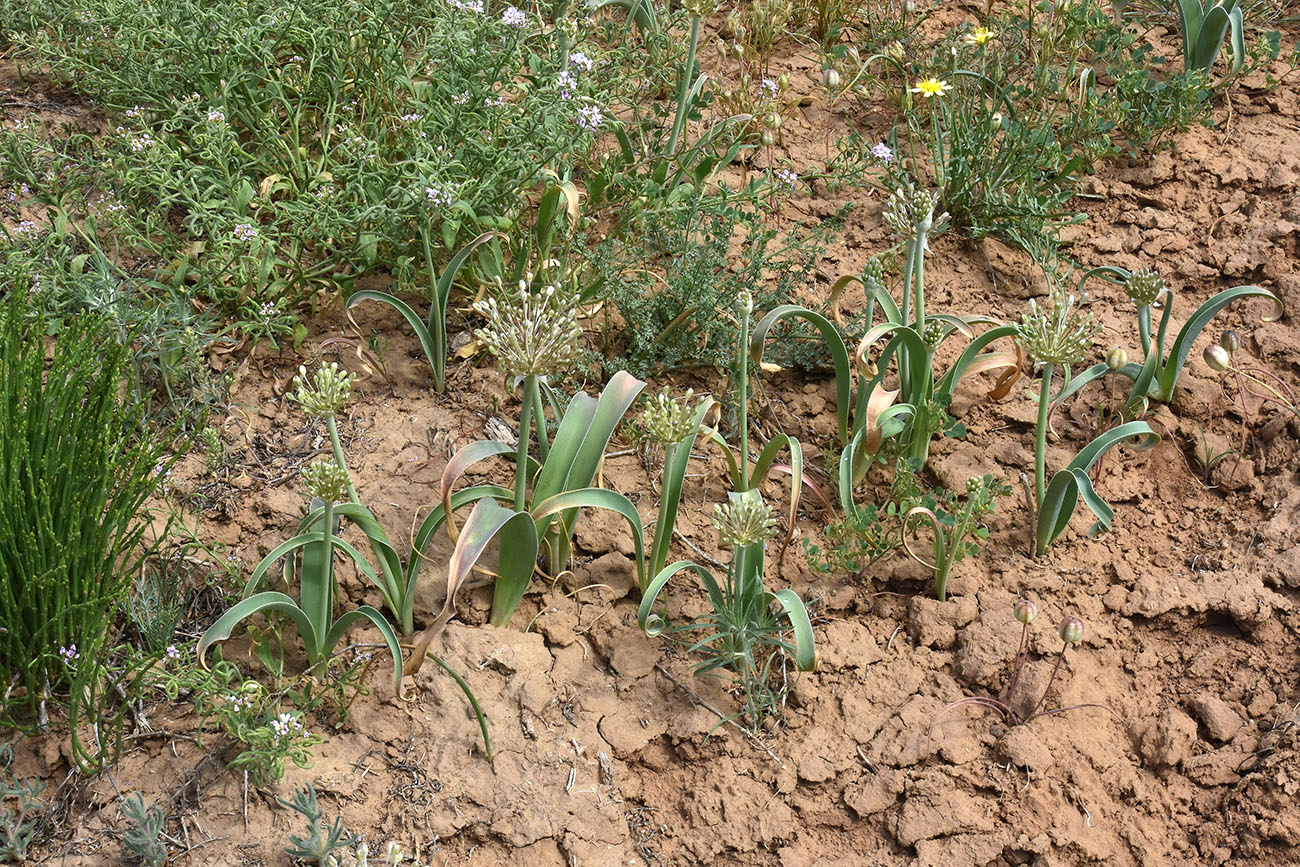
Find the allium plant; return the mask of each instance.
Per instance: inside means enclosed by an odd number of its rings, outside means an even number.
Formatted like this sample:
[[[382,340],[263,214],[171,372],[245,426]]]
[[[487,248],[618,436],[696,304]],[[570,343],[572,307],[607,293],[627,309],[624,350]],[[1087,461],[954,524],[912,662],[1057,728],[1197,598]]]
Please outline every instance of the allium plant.
[[[1128,439],[1137,438],[1140,445],[1151,446],[1159,438],[1145,421],[1132,421],[1106,431],[1086,445],[1064,469],[1047,479],[1046,452],[1050,408],[1070,386],[1070,369],[1084,360],[1099,328],[1092,315],[1079,309],[1077,298],[1058,289],[1052,291],[1047,308],[1041,309],[1031,300],[1031,309],[1016,327],[1017,341],[1033,360],[1041,372],[1035,446],[1034,504],[1036,513],[1035,554],[1041,557],[1068,525],[1080,498],[1098,519],[1090,532],[1095,533],[1108,528],[1113,518],[1113,510],[1096,492],[1088,473],[1095,462],[1112,447]],[[1053,398],[1052,381],[1058,366],[1064,379],[1060,392]]]
[[[1114,711],[1105,705],[1096,703],[1083,703],[1051,709],[1042,709],[1060,671],[1068,647],[1080,643],[1084,633],[1084,624],[1077,616],[1067,615],[1060,622],[1057,632],[1063,644],[1056,655],[1052,670],[1045,688],[1028,712],[1017,711],[1016,692],[1024,668],[1028,661],[1030,648],[1029,629],[1038,614],[1038,605],[1027,599],[1020,599],[1014,605],[1014,618],[1023,625],[1018,648],[1012,664],[1010,682],[1003,697],[976,696],[960,699],[943,707],[931,721],[930,731],[940,717],[955,709],[969,704],[987,708],[997,713],[1005,723],[1012,726],[1023,725],[1037,718],[1055,715],[1082,708],[1100,708],[1115,715]]]
[[[1167,338],[1176,298],[1175,293],[1155,270],[1145,269],[1131,272],[1114,266],[1104,266],[1085,273],[1079,283],[1080,293],[1090,278],[1095,276],[1119,285],[1136,306],[1139,342],[1143,352],[1142,363],[1128,362],[1116,368],[1102,362],[1084,371],[1063,387],[1054,402],[1058,404],[1096,379],[1113,374],[1123,376],[1133,383],[1124,407],[1129,415],[1143,411],[1149,399],[1167,403],[1173,399],[1178,379],[1196,340],[1217,314],[1239,299],[1259,297],[1272,301],[1272,310],[1261,319],[1266,322],[1278,321],[1283,313],[1282,303],[1272,292],[1256,286],[1239,286],[1218,292],[1200,305],[1182,327],[1166,351]],[[1152,309],[1157,302],[1162,305],[1161,318],[1153,335],[1152,330]]]
[[[847,512],[852,508],[851,493],[886,440],[899,437],[902,454],[920,467],[927,460],[930,441],[950,420],[946,411],[959,382],[967,376],[990,371],[999,375],[989,397],[1006,397],[1019,374],[1021,358],[1017,351],[985,351],[993,342],[1014,336],[1015,328],[985,316],[927,315],[924,288],[924,258],[930,238],[947,224],[946,214],[936,212],[936,197],[908,181],[892,192],[884,217],[905,250],[901,304],[883,286],[883,269],[875,259],[860,276],[841,277],[832,288],[832,310],[848,286],[859,281],[867,297],[867,319],[872,322],[878,309],[884,321],[868,329],[851,357],[840,330],[822,314],[791,304],[772,309],[755,327],[750,351],[759,362],[772,329],[784,319],[803,319],[816,328],[830,352],[836,371],[837,415],[842,451],[840,468],[841,500]],[[956,334],[970,341],[954,363],[938,377],[933,370],[937,348]],[[897,389],[885,386],[892,360],[897,366]],[[873,360],[871,353],[882,340],[885,346]],[[977,334],[977,326],[993,326]]]
[[[494,590],[490,624],[505,627],[516,610],[544,552],[550,576],[556,576],[568,566],[575,527],[581,508],[604,508],[622,516],[628,523],[635,544],[639,585],[645,586],[643,527],[637,508],[621,493],[593,486],[610,438],[645,383],[620,370],[596,399],[582,392],[574,396],[561,416],[545,379],[573,364],[581,334],[573,301],[550,286],[536,293],[525,284],[516,293],[483,302],[475,308],[488,319],[478,334],[498,361],[499,369],[520,386],[522,397],[517,441],[480,440],[454,454],[444,471],[440,487],[441,503],[426,519],[415,536],[415,549],[421,551],[444,522],[455,545],[448,566],[448,585],[442,612],[425,632],[408,663],[408,673],[418,668],[431,642],[454,613],[454,597],[475,570],[490,576]],[[509,487],[487,483],[455,491],[456,482],[474,465],[491,457],[511,454],[515,456],[514,483]],[[498,568],[494,574],[477,565],[489,544],[496,540],[499,552]],[[546,405],[555,406],[559,421],[553,439],[548,435]],[[454,510],[471,503],[475,504],[463,526],[456,525]],[[535,434],[537,458],[529,453]]]
[[[780,708],[780,691],[771,684],[780,664],[788,656],[800,671],[809,671],[816,667],[816,654],[811,622],[804,602],[792,588],[769,593],[763,586],[764,558],[767,542],[777,534],[776,518],[756,489],[729,493],[727,503],[716,506],[711,521],[719,533],[720,546],[732,549],[732,560],[721,583],[707,568],[690,561],[678,561],[657,572],[644,593],[637,620],[648,635],[658,635],[669,629],[701,635],[688,649],[688,653],[702,652],[704,659],[696,666],[699,674],[725,669],[732,671],[744,702],[740,716],[751,729]],[[683,571],[693,572],[707,592],[710,610],[689,623],[673,627],[654,610],[660,594],[674,576]],[[785,631],[792,632],[792,642],[782,637]]]
[[[298,526],[298,534],[273,549],[254,570],[243,591],[244,598],[219,618],[198,640],[197,651],[201,662],[212,644],[227,639],[237,625],[255,614],[281,614],[293,621],[306,650],[308,664],[322,674],[347,630],[364,621],[378,628],[394,659],[394,689],[402,696],[403,658],[398,636],[380,611],[367,604],[336,617],[336,585],[334,562],[336,554],[343,554],[378,588],[386,606],[398,620],[404,635],[414,631],[413,607],[418,569],[431,534],[417,535],[414,548],[405,566],[378,520],[359,499],[349,473],[335,418],[349,399],[355,376],[332,363],[322,365],[313,377],[302,366],[294,379],[294,397],[307,415],[325,420],[332,446],[333,459],[314,462],[303,471],[303,481],[313,499],[309,513]],[[477,716],[488,757],[492,755],[486,721],[476,699],[463,678],[443,660],[434,655],[434,661],[456,681]],[[341,518],[353,522],[364,534],[379,567],[377,571],[361,552],[337,535]],[[271,567],[283,559],[285,584],[299,583],[298,600],[282,592],[260,589]]]
[[[968,556],[978,553],[979,547],[971,538],[986,539],[989,533],[980,520],[995,509],[997,497],[1007,495],[1011,490],[1004,482],[989,475],[970,478],[965,486],[966,500],[948,514],[923,506],[915,506],[903,514],[902,546],[909,556],[926,567],[934,570],[933,584],[936,595],[940,601],[946,601],[946,590],[952,567]],[[908,541],[909,534],[915,525],[922,522],[929,524],[933,533],[931,545],[932,562],[922,558],[913,551]]]
[[[646,439],[659,445],[664,449],[664,460],[660,483],[660,502],[654,537],[648,556],[647,575],[653,576],[664,568],[670,548],[690,454],[706,417],[718,405],[710,398],[704,398],[692,405],[693,391],[689,389],[682,398],[673,399],[666,388],[652,397],[643,411],[642,424]]]

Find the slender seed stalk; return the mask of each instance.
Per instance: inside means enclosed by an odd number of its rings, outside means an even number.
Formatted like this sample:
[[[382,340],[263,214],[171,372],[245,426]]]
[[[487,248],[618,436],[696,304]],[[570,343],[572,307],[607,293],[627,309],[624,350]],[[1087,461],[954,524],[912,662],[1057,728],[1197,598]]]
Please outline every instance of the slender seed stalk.
[[[1032,719],[1037,716],[1038,710],[1046,698],[1052,687],[1062,664],[1066,648],[1068,644],[1064,644],[1058,653],[1057,658],[1047,685],[1044,691],[1030,713],[1026,718],[1026,720]]]
[[[667,152],[668,157],[676,155],[678,145],[684,131],[692,76],[696,59],[701,21],[700,16],[692,15],[687,55],[680,78],[677,101],[677,107]]]
[[[737,353],[737,382],[739,462],[740,481],[739,490],[743,492],[750,489],[747,419],[748,384],[747,370],[750,318],[752,307],[752,301],[746,292],[741,298],[737,306],[739,317],[739,337]]]
[[[531,396],[531,402],[534,409],[537,432],[539,459],[543,465],[549,454],[549,443],[546,429],[544,407],[540,386],[540,376],[530,376],[525,383],[525,387],[529,389]]]

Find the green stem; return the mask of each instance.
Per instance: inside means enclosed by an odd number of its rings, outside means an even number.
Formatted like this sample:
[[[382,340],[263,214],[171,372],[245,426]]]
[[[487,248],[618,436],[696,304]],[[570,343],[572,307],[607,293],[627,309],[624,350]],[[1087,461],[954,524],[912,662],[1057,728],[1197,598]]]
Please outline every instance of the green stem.
[[[335,504],[332,499],[326,499],[324,508],[322,530],[323,561],[325,574],[325,588],[320,597],[322,610],[315,612],[315,622],[320,633],[317,639],[322,639],[333,621],[334,595],[335,585],[333,571],[333,552],[334,544],[333,525]],[[312,654],[319,659],[322,654],[319,647]],[[305,574],[302,579],[307,580]]]
[[[747,369],[750,316],[752,301],[745,297],[739,306],[740,317],[736,375],[737,383],[739,463],[740,481],[739,489],[741,493],[750,489],[749,470],[748,433],[747,429],[748,373]]]
[[[442,393],[445,387],[446,343],[446,313],[447,299],[440,293],[438,276],[435,267],[428,226],[422,224],[420,232],[431,296],[430,301],[429,332],[433,342],[434,357],[430,359],[433,374],[434,388],[437,393]]]
[[[1054,365],[1049,362],[1043,365],[1036,434],[1035,461],[1035,485],[1036,507],[1040,511],[1045,500],[1046,476],[1046,451],[1048,420],[1050,405],[1050,391]]]
[[[525,386],[530,388],[532,404],[534,408],[537,432],[539,456],[540,463],[545,464],[549,453],[549,444],[546,427],[544,405],[541,393],[540,378],[535,376],[527,379]]]
[[[533,396],[536,385],[536,376],[531,374],[526,377],[523,388],[516,458],[515,503],[515,511],[526,511],[528,443],[530,436],[530,424],[533,414]]]
[[[335,460],[338,466],[344,472],[346,488],[350,501],[357,505],[361,504],[350,476],[337,428],[335,417],[331,414],[325,417]]]
[[[694,70],[701,22],[699,16],[692,16],[687,56],[680,78],[676,111],[666,156],[671,157],[675,154],[685,126],[692,77]]]

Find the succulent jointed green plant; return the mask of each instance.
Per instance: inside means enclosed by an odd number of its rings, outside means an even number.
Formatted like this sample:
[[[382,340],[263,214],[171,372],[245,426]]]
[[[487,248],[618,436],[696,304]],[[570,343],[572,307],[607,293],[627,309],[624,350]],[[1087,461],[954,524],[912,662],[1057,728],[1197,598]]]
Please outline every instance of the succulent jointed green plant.
[[[64,324],[53,340],[53,361],[46,362],[46,321],[29,313],[26,284],[18,284],[0,304],[0,534],[0,675],[6,685],[0,715],[6,724],[25,729],[39,720],[45,700],[58,697],[77,678],[59,648],[80,646],[80,669],[88,676],[101,662],[117,616],[122,611],[136,576],[163,536],[145,537],[149,524],[144,503],[163,481],[171,463],[163,455],[175,430],[144,435],[144,408],[122,386],[128,375],[130,342],[120,343],[99,318],[87,315]],[[97,708],[77,707],[76,712],[96,718]],[[85,694],[73,689],[71,703],[81,705]]]

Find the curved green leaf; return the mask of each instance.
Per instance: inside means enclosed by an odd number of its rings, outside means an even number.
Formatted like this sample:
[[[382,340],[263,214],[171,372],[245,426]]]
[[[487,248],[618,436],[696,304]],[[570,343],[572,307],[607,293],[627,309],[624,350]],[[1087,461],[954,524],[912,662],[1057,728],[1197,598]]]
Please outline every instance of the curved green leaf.
[[[684,485],[684,481],[691,453],[705,418],[715,402],[711,397],[700,401],[692,418],[691,431],[686,438],[666,450],[664,466],[661,475],[661,491],[659,509],[647,566],[648,575],[655,575],[664,567],[668,555]]]
[[[1156,378],[1158,388],[1151,390],[1151,396],[1167,403],[1171,398],[1182,368],[1196,339],[1200,333],[1219,312],[1234,301],[1242,298],[1255,297],[1267,298],[1273,302],[1273,313],[1263,316],[1263,321],[1270,322],[1280,318],[1284,309],[1281,300],[1268,290],[1254,286],[1239,286],[1219,292],[1201,305],[1183,326],[1169,351],[1169,357]]]
[[[307,651],[309,662],[316,663],[321,659],[319,636],[315,626],[294,600],[285,594],[273,591],[265,591],[245,598],[228,610],[202,634],[196,645],[196,652],[200,662],[204,660],[206,652],[214,643],[228,639],[235,626],[252,615],[264,612],[276,612],[287,615],[294,621]]]
[[[366,619],[378,628],[393,657],[394,663],[394,686],[396,694],[400,697],[402,693],[403,659],[399,639],[389,622],[384,617],[381,612],[367,604],[341,615],[331,627],[322,644],[322,657],[328,657],[354,621]]]
[[[852,371],[848,349],[836,326],[819,313],[798,305],[782,305],[769,312],[754,326],[750,348],[751,356],[756,364],[761,364],[763,352],[768,334],[775,325],[787,318],[801,318],[816,327],[831,354],[835,370],[837,419],[841,444],[847,444],[849,437],[849,415],[851,403]]]
[[[474,464],[491,457],[515,453],[515,447],[497,440],[478,440],[459,450],[452,456],[444,470],[440,485],[439,499],[442,503],[444,521],[454,510],[451,500],[452,489],[461,476]],[[521,468],[516,467],[516,472],[520,472]]]
[[[547,517],[564,512],[574,512],[578,509],[586,507],[607,509],[623,516],[628,522],[633,538],[638,574],[638,587],[644,588],[646,581],[646,571],[644,545],[644,528],[638,511],[628,498],[617,491],[592,487],[558,494],[536,505],[531,514],[538,527],[542,526]]]
[[[696,573],[699,577],[713,581],[713,576],[707,569],[691,561],[676,561],[663,569],[648,583],[642,595],[642,600],[638,610],[638,624],[645,633],[652,637],[659,635],[666,626],[664,619],[652,613],[659,595],[672,577],[681,571],[690,570]]]
[[[436,358],[437,354],[429,327],[410,305],[390,293],[377,290],[362,290],[350,295],[345,306],[349,310],[367,300],[378,301],[388,305],[397,311],[409,324],[417,337],[436,378],[437,374]],[[429,316],[435,315],[432,308]]]
[[[793,658],[800,671],[811,671],[815,669],[817,662],[813,629],[804,601],[791,589],[787,588],[767,595],[769,599],[780,604],[788,615],[795,637]]]

